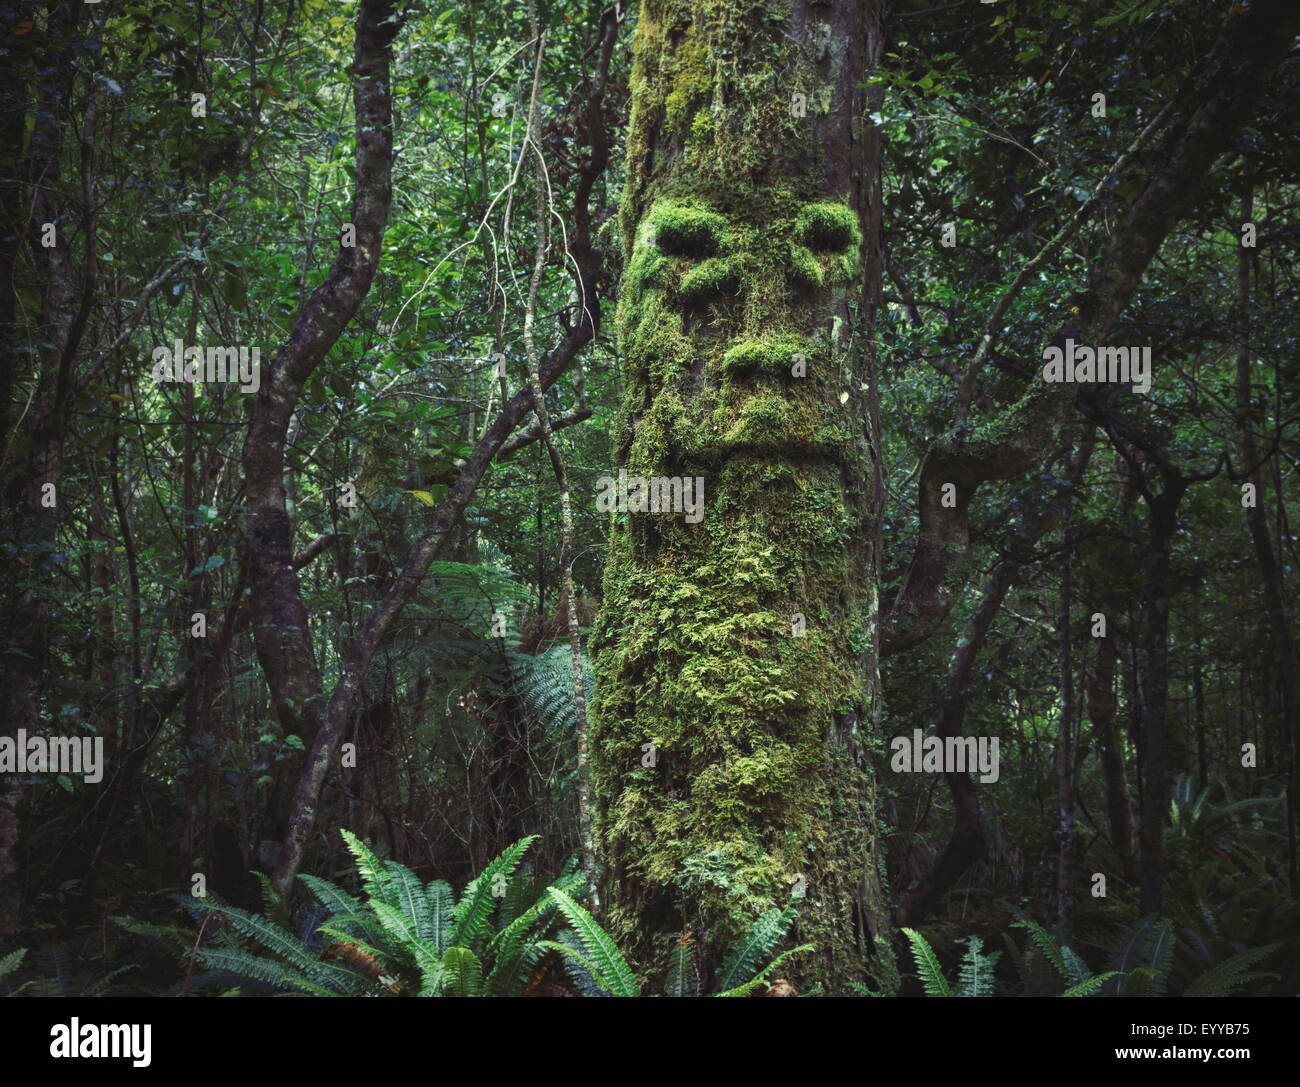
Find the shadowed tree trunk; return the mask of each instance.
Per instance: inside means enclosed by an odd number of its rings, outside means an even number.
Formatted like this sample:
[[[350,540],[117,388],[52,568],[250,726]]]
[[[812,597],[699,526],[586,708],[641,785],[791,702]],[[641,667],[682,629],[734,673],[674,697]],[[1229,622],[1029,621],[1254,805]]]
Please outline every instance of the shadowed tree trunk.
[[[613,901],[606,922],[640,971],[658,976],[675,931],[694,930],[707,968],[759,911],[800,898],[799,939],[816,943],[817,962],[806,973],[836,984],[855,976],[884,909],[874,864],[874,794],[866,747],[873,732],[879,479],[874,365],[866,335],[878,278],[878,141],[865,122],[866,94],[858,85],[876,62],[879,11],[874,0],[823,5],[752,0],[726,5],[659,0],[642,5],[635,39],[626,187],[620,209],[627,257],[619,313],[627,385],[614,437],[619,466],[631,477],[683,479],[701,505],[649,513],[630,482],[626,513],[615,512],[601,618],[593,637],[597,703],[592,735],[598,832]]]

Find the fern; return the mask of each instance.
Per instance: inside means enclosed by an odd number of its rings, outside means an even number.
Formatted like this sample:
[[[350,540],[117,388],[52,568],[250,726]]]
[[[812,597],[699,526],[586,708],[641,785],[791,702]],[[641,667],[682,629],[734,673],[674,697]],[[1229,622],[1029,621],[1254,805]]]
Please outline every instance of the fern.
[[[1081,997],[1090,995],[1099,990],[1108,980],[1119,975],[1114,971],[1108,971],[1101,974],[1088,977],[1066,989],[1061,995],[1065,997]]]
[[[926,996],[950,997],[954,995],[949,984],[944,976],[936,955],[926,939],[917,931],[906,927],[901,929],[909,941]]]
[[[424,886],[407,867],[390,860],[385,866],[400,910],[411,923],[415,936],[424,941],[430,940],[436,934],[433,913],[425,894]]]
[[[443,990],[446,995],[461,997],[470,997],[482,995],[482,974],[481,963],[472,950],[462,947],[451,947],[447,951],[443,961]]]
[[[26,948],[20,948],[0,959],[0,980],[17,968],[26,954]]]
[[[1117,983],[1117,994],[1124,996],[1161,996],[1165,993],[1175,948],[1175,938],[1172,924],[1168,919],[1155,920],[1148,918],[1141,921],[1130,930],[1112,962],[1113,968],[1126,974],[1125,978]]]
[[[426,899],[428,903],[432,920],[432,926],[429,940],[441,952],[445,952],[450,943],[454,919],[454,911],[455,901],[452,889],[444,880],[434,880],[426,888]]]
[[[979,936],[972,935],[968,940],[966,953],[963,957],[959,972],[959,995],[966,997],[985,997],[994,995],[994,970],[1002,952],[982,954],[983,943]]]
[[[1260,947],[1244,950],[1211,967],[1194,980],[1183,992],[1184,997],[1209,997],[1230,995],[1231,991],[1259,980],[1280,979],[1280,975],[1271,973],[1247,972],[1248,968],[1267,958],[1283,945],[1279,942]]]
[[[1010,927],[1023,928],[1028,932],[1033,944],[1063,979],[1071,980],[1072,976],[1061,949],[1056,940],[1042,925],[1026,917],[1022,918]]]
[[[716,976],[720,990],[726,992],[752,978],[761,961],[785,935],[793,923],[796,913],[794,905],[789,905],[784,909],[774,908],[758,918],[736,944],[718,969]]]
[[[718,994],[722,997],[730,997],[747,996],[761,984],[765,983],[768,975],[792,956],[801,952],[814,950],[814,944],[804,944],[782,953],[752,978],[738,986]]]
[[[449,939],[451,946],[468,946],[470,942],[484,936],[483,926],[495,903],[492,890],[496,875],[509,876],[518,866],[524,853],[538,836],[534,835],[523,839],[504,850],[466,889],[454,912],[454,926]]]
[[[615,996],[629,997],[640,996],[639,988],[632,971],[610,938],[599,926],[587,911],[562,890],[553,886],[546,891],[555,901],[577,936],[581,949],[580,953],[562,944],[543,944],[570,957],[576,956],[586,967],[598,985]]]
[[[356,860],[358,871],[371,902],[380,901],[396,908],[398,904],[396,891],[392,884],[392,880],[384,864],[365,844],[346,828],[341,828],[340,832],[349,850]]]
[[[698,976],[695,968],[692,944],[694,939],[690,933],[686,933],[676,940],[670,956],[670,964],[665,984],[665,995],[669,997],[686,997],[694,994],[698,986]]]

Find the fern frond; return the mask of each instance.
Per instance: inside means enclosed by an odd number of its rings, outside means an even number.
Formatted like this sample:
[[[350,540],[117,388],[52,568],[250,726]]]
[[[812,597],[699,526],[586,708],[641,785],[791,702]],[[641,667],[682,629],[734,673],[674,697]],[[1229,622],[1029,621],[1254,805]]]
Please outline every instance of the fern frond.
[[[387,869],[383,863],[364,842],[346,828],[340,828],[340,832],[349,850],[354,856],[362,882],[371,901],[377,900],[398,908],[397,896]]]
[[[1283,945],[1279,942],[1242,951],[1216,964],[1197,977],[1182,994],[1186,997],[1208,997],[1228,995],[1232,990],[1259,980],[1270,979],[1279,979],[1279,975],[1272,973],[1247,972],[1248,968],[1265,959]]]
[[[1034,945],[1043,956],[1064,979],[1070,980],[1070,972],[1057,941],[1043,926],[1029,918],[1023,918],[1010,927],[1023,928],[1029,933]]]
[[[443,960],[444,969],[442,991],[444,995],[460,997],[474,997],[481,995],[482,981],[481,962],[471,949],[457,946],[448,948]]]
[[[639,989],[632,971],[608,935],[604,932],[587,911],[562,890],[552,885],[546,891],[555,901],[579,940],[583,959],[593,964],[593,977],[614,996],[625,997],[640,996]]]
[[[816,950],[813,944],[803,944],[782,953],[752,978],[741,985],[730,990],[717,994],[722,997],[733,997],[746,996],[761,984],[765,983],[768,975],[779,966],[792,956],[800,952]]]
[[[595,966],[578,948],[560,941],[544,940],[536,944],[540,948],[560,953],[564,958],[574,980],[587,996],[614,996]],[[567,929],[563,932],[576,944],[578,940],[571,930]]]
[[[675,941],[670,957],[670,962],[665,984],[665,995],[669,997],[685,997],[694,995],[698,987],[698,978],[694,963],[692,934],[686,933]]]
[[[426,897],[430,910],[432,922],[432,929],[429,938],[430,943],[438,947],[440,953],[445,953],[450,941],[454,918],[455,900],[453,891],[449,884],[441,880],[434,880],[426,887]]]
[[[936,955],[926,939],[918,932],[909,928],[901,929],[911,945],[919,976],[922,982],[924,992],[928,996],[951,997],[953,993],[943,973]]]
[[[106,991],[109,984],[117,977],[139,967],[139,963],[133,963],[113,970],[87,984],[78,995],[82,997],[93,997],[98,996]]]
[[[519,865],[524,853],[539,836],[531,835],[516,842],[501,853],[467,887],[456,907],[454,925],[449,941],[452,946],[467,946],[473,941],[482,937],[482,927],[497,900],[490,894],[497,874],[509,877]]]
[[[1091,971],[1077,953],[1067,946],[1061,946],[1062,957],[1067,969],[1067,980],[1072,984],[1077,984],[1084,981],[1091,976]]]
[[[983,943],[980,937],[973,935],[967,941],[967,950],[962,959],[959,972],[959,994],[966,997],[984,997],[994,995],[994,969],[1001,953],[982,954]]]
[[[19,948],[0,959],[0,980],[17,968],[26,954],[27,949],[23,948]]]
[[[1163,996],[1167,985],[1169,972],[1172,966],[1176,940],[1172,922],[1166,919],[1158,922],[1152,929],[1152,941],[1150,953],[1150,964],[1156,975],[1154,986],[1154,995]]]
[[[239,977],[261,982],[280,989],[294,989],[304,992],[311,992],[314,986],[310,979],[274,960],[254,955],[245,951],[209,948],[199,950],[195,957],[208,968],[226,971]]]
[[[237,931],[259,943],[270,954],[283,960],[298,971],[309,976],[318,962],[302,942],[264,917],[229,905],[209,896],[202,906],[196,906],[200,913],[215,912],[227,918]],[[183,901],[190,896],[176,896]]]
[[[286,931],[293,932],[293,927],[288,907],[284,900],[276,891],[267,875],[259,871],[254,871],[253,874],[259,883],[264,916]]]
[[[329,912],[331,922],[337,925],[341,924],[340,915],[352,916],[360,913],[361,907],[359,902],[333,883],[309,874],[299,874],[298,879],[306,886],[321,905]]]
[[[792,904],[783,909],[775,908],[761,915],[731,949],[716,974],[720,991],[727,991],[751,979],[758,965],[787,933],[796,916],[796,909]]]
[[[424,886],[409,868],[395,861],[388,861],[386,866],[397,901],[398,908],[412,923],[415,933],[420,939],[428,941],[433,937],[435,930],[433,914],[426,896]]]
[[[1078,983],[1067,988],[1060,996],[1065,997],[1081,997],[1088,996],[1098,990],[1113,977],[1119,976],[1117,971],[1108,971],[1101,974],[1085,978]]]

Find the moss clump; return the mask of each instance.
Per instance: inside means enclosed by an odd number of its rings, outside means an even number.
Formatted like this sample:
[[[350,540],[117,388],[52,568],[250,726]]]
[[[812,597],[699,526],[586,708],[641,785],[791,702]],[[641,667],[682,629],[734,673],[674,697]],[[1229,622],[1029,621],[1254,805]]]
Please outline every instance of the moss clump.
[[[740,287],[740,274],[737,266],[739,262],[731,258],[714,257],[706,260],[692,268],[683,275],[679,288],[679,299],[687,304],[694,304],[720,296],[735,295]]]
[[[661,251],[674,255],[697,257],[707,256],[717,252],[722,243],[727,224],[723,217],[695,203],[667,203],[657,205],[651,218],[655,230],[656,244]]]
[[[805,290],[816,290],[824,285],[825,275],[820,264],[807,247],[800,245],[791,245],[791,282],[798,288]]]
[[[813,250],[839,252],[861,244],[861,235],[855,212],[847,205],[831,202],[819,202],[805,205],[800,211],[796,225],[796,235]]]
[[[790,378],[795,355],[803,355],[806,359],[810,349],[804,338],[786,334],[776,336],[768,340],[746,340],[729,348],[723,356],[721,366],[723,374],[730,377],[748,377],[758,375],[771,378]]]

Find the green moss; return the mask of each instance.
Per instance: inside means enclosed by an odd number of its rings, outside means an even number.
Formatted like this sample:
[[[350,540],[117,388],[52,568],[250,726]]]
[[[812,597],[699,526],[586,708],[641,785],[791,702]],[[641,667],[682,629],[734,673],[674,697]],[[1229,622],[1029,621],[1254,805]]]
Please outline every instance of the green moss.
[[[802,290],[816,290],[824,285],[825,275],[821,265],[806,246],[792,245],[791,250],[792,282]]]
[[[778,379],[792,377],[791,372],[795,355],[804,355],[811,350],[805,338],[786,334],[780,334],[767,339],[747,339],[727,349],[722,359],[721,370],[726,376],[749,377],[757,375]]]
[[[732,258],[714,257],[696,265],[682,276],[679,288],[679,298],[688,305],[726,295],[734,295],[738,292],[740,283],[739,262]]]
[[[845,204],[824,201],[806,205],[800,212],[796,225],[796,236],[813,250],[842,251],[860,244],[861,236],[855,212]]]
[[[697,202],[658,203],[649,219],[655,228],[656,244],[661,251],[674,255],[699,257],[713,254],[722,244],[727,226],[726,219]]]

